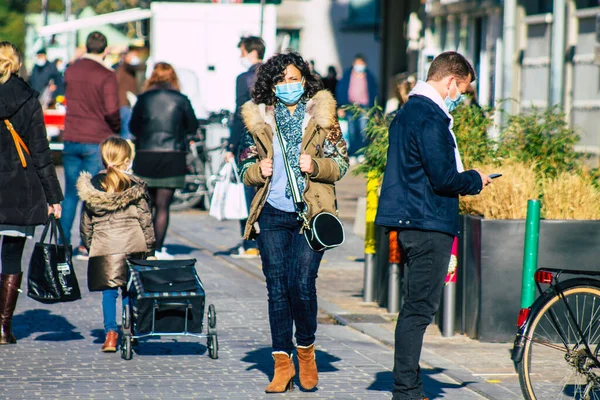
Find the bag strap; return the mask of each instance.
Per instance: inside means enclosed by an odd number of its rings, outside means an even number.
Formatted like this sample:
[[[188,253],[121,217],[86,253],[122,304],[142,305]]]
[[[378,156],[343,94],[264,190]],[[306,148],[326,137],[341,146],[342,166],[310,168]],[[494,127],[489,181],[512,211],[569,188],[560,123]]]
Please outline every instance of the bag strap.
[[[54,238],[54,242],[58,245],[58,242],[61,241],[64,248],[67,255],[70,256],[70,243],[66,242],[64,231],[62,225],[59,220],[55,218],[54,214],[50,214],[47,222],[41,235],[40,239],[40,243],[44,243],[48,232],[50,229],[50,237],[48,243],[52,244]]]
[[[277,121],[275,121],[276,132],[282,151],[286,173],[289,181],[293,199],[296,207],[297,212],[303,221],[304,228],[309,228],[309,223],[308,218],[306,214],[306,207],[301,195],[297,180],[288,159],[286,149],[287,143],[284,138],[283,138],[278,126]]]
[[[25,168],[27,167],[27,163],[24,155],[23,150],[29,155],[31,154],[27,146],[19,135],[14,128],[12,124],[8,119],[4,119],[4,122],[12,137],[19,156],[22,167]]]

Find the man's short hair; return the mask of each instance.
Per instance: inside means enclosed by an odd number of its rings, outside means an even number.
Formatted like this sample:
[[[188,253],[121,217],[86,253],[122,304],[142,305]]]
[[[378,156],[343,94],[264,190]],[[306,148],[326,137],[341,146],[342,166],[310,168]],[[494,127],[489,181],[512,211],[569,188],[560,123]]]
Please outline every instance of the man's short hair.
[[[242,37],[238,47],[242,48],[241,47],[243,46],[245,50],[249,53],[256,50],[259,61],[264,59],[265,51],[266,46],[262,38],[254,36],[249,36],[247,37]]]
[[[446,77],[452,75],[460,79],[466,79],[470,77],[470,82],[476,81],[476,74],[471,64],[464,56],[457,52],[451,51],[447,51],[437,56],[433,61],[428,71],[427,80],[436,81],[440,81]]]
[[[367,59],[365,55],[361,53],[355,54],[354,61],[360,60],[364,62],[365,64],[367,63]]]
[[[88,53],[95,54],[102,54],[105,50],[107,46],[107,38],[101,32],[95,31],[88,35],[86,42],[86,48]]]

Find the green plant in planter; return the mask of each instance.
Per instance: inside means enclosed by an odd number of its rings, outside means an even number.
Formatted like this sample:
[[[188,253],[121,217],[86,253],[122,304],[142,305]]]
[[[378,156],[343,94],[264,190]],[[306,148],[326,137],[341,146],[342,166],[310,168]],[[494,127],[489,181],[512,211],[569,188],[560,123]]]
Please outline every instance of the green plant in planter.
[[[387,159],[388,141],[388,130],[394,116],[390,114],[386,115],[380,106],[376,105],[368,110],[357,106],[351,106],[346,109],[355,116],[362,115],[367,116],[368,120],[365,130],[366,135],[369,140],[369,144],[364,148],[359,150],[360,154],[364,155],[365,159],[353,172],[356,175],[364,175],[366,178],[369,172],[375,172],[375,177],[379,179],[383,176]]]
[[[501,140],[498,153],[501,157],[513,159],[525,163],[533,163],[543,178],[552,178],[563,172],[570,171],[576,171],[581,172],[585,155],[574,150],[575,146],[579,141],[579,136],[576,131],[568,126],[563,112],[558,107],[542,110],[534,107],[530,114],[520,114],[508,116],[507,124],[501,135]]]
[[[454,119],[453,130],[457,139],[458,146],[465,168],[470,169],[473,164],[489,163],[496,159],[496,150],[495,141],[488,138],[487,132],[493,121],[492,117],[494,110],[489,108],[484,109],[462,104],[452,114]]]

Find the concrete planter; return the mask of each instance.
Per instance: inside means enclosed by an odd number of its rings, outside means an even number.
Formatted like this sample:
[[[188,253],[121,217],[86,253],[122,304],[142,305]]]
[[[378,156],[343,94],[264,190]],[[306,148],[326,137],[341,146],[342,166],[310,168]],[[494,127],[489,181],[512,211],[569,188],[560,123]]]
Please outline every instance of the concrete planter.
[[[465,215],[461,217],[462,236],[460,240],[457,288],[456,331],[484,342],[513,342],[516,330],[516,322],[520,304],[521,273],[522,269],[525,226],[525,220],[487,220],[478,216]],[[600,221],[546,220],[541,220],[538,266],[570,269],[595,270],[600,269]]]

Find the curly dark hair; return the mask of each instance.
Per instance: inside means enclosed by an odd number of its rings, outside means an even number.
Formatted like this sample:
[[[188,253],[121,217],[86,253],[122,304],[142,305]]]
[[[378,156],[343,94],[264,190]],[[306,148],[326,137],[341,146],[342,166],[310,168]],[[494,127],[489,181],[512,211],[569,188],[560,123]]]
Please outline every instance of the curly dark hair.
[[[323,84],[319,78],[311,73],[308,63],[296,52],[276,54],[259,67],[256,81],[252,95],[254,102],[258,104],[274,105],[276,101],[274,90],[275,85],[285,77],[285,71],[288,66],[293,65],[299,69],[305,81],[305,92],[301,99],[307,100],[313,97],[317,92],[323,88]]]

